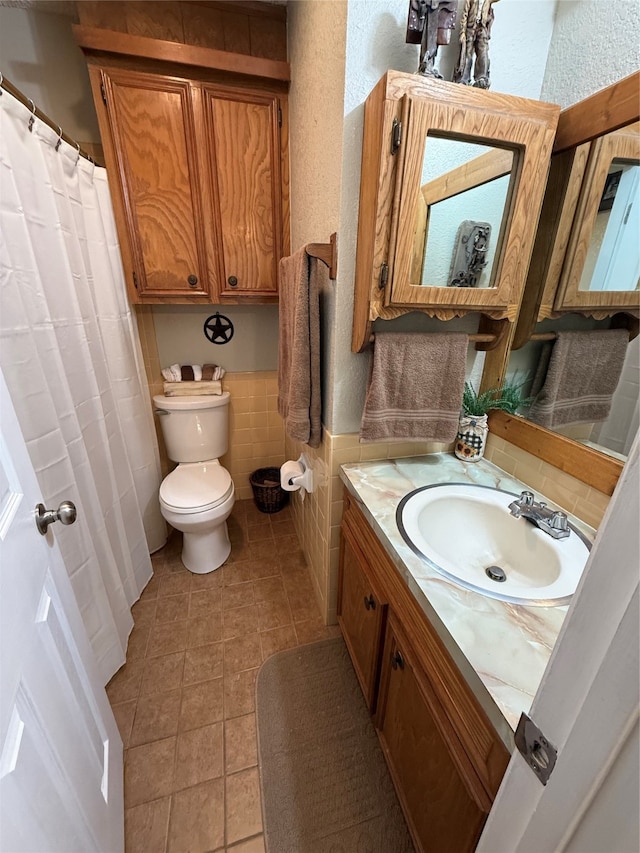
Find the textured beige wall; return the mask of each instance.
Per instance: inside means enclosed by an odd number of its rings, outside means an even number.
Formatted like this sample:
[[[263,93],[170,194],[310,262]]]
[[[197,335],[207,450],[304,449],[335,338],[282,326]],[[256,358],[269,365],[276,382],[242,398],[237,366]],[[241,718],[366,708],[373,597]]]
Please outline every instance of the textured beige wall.
[[[71,28],[72,20],[68,16],[20,8],[0,7],[0,54],[3,74],[14,84],[69,135],[80,143],[101,143],[85,59],[74,38]]]

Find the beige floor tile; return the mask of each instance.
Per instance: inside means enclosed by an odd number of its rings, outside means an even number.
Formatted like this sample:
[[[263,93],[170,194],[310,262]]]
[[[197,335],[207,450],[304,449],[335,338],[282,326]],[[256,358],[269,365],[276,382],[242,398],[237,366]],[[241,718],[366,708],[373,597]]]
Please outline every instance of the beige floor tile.
[[[207,589],[221,588],[223,580],[223,567],[219,567],[217,570],[203,574],[192,574],[191,577],[190,588],[192,592]]]
[[[191,586],[191,579],[192,575],[186,569],[184,571],[162,576],[159,584],[158,597],[171,596],[190,592]]]
[[[256,542],[272,542],[274,538],[271,526],[268,520],[265,522],[262,521],[254,523],[249,523],[247,526],[247,540],[250,544]]]
[[[259,633],[255,633],[225,641],[224,646],[224,670],[225,674],[244,670],[254,668],[260,665],[262,661],[262,653]]]
[[[219,677],[210,681],[184,687],[182,693],[182,705],[180,713],[179,728],[181,732],[217,722],[223,720],[223,678]]]
[[[127,663],[131,663],[136,660],[144,658],[147,651],[149,638],[152,628],[152,623],[139,625],[135,625],[128,638],[126,656]]]
[[[187,638],[188,624],[186,620],[181,622],[155,623],[151,630],[147,652],[147,657],[161,656],[185,650],[187,643]]]
[[[191,648],[186,650],[183,678],[183,683],[187,685],[214,679],[223,676],[223,642]]]
[[[145,664],[143,660],[136,660],[126,664],[112,677],[106,687],[106,691],[109,699],[112,704],[117,704],[137,698],[139,694]]]
[[[254,713],[226,720],[224,728],[225,746],[225,772],[228,774],[257,765],[257,751],[256,718]]]
[[[338,635],[340,629],[336,626],[326,626],[320,616],[319,618],[294,623],[299,644],[311,643],[323,639],[327,639]]]
[[[140,691],[140,695],[144,696],[160,692],[164,692],[175,689],[180,688],[182,684],[185,656],[185,652],[181,651],[170,654],[146,659]]]
[[[174,766],[176,747],[176,736],[128,749],[125,755],[124,771],[125,803],[127,807],[131,807],[167,796],[174,790]]]
[[[138,700],[130,741],[131,747],[170,737],[176,734],[178,730],[178,721],[180,716],[181,694],[180,689],[167,692],[154,694],[146,696],[141,696]]]
[[[178,737],[176,757],[175,784],[175,790],[181,790],[221,776],[224,772],[223,761],[223,725],[222,722],[181,733]]]
[[[288,593],[288,599],[291,610],[293,621],[296,622],[321,618],[320,609],[313,590],[302,592],[297,591]]]
[[[265,853],[265,848],[264,837],[262,834],[233,845],[227,848],[228,853]]]
[[[165,853],[165,849],[169,823],[170,801],[169,796],[161,799],[139,805],[125,810],[125,849],[127,853]]]
[[[191,592],[190,596],[189,611],[189,618],[196,618],[205,617],[215,611],[219,611],[222,606],[222,587],[218,587]]]
[[[120,735],[125,749],[129,746],[130,736],[137,702],[134,700],[123,703],[112,705],[112,709],[114,714]]]
[[[228,610],[238,607],[250,605],[254,603],[254,582],[248,581],[224,587],[222,593],[222,602],[223,610]]]
[[[258,668],[225,675],[224,680],[224,712],[225,720],[255,712],[255,680]]]
[[[183,621],[187,619],[189,612],[189,593],[159,597],[157,601],[156,623]]]
[[[257,605],[258,610],[259,630],[263,631],[284,626],[293,623],[292,614],[286,594],[283,592],[278,595],[273,595],[267,600],[262,602]]]
[[[281,596],[285,591],[285,589],[282,577],[280,575],[276,576],[253,581],[254,595],[256,603],[264,602],[269,600],[273,597]]]
[[[172,796],[170,822],[167,853],[204,853],[221,847],[224,843],[224,780],[219,778],[178,792]]]
[[[157,604],[157,599],[152,599],[148,600],[140,600],[134,604],[131,611],[136,627],[140,627],[144,625],[150,625],[155,620],[155,616]]]
[[[188,620],[188,635],[187,648],[193,648],[199,646],[211,644],[222,640],[222,617],[220,612],[216,611],[205,617]]]
[[[260,792],[257,768],[251,768],[226,777],[225,811],[226,815],[226,831],[227,845],[258,834],[262,831],[262,821]]]
[[[159,576],[154,575],[149,581],[142,592],[140,597],[140,601],[146,601],[157,598],[159,586]]]
[[[272,655],[279,651],[296,646],[298,643],[296,634],[293,625],[287,625],[282,627],[260,632],[260,636],[262,648],[262,657],[263,661]]]
[[[255,633],[258,629],[258,611],[255,605],[249,605],[223,611],[223,639],[228,640],[233,638],[240,637]]]

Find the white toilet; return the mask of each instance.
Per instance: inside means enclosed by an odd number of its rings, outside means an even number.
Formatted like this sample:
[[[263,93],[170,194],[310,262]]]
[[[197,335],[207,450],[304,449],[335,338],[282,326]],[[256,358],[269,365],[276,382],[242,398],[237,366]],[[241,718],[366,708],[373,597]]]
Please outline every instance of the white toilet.
[[[234,484],[228,471],[220,464],[219,459],[228,449],[228,419],[229,391],[220,395],[167,397],[159,394],[153,398],[160,421],[169,458],[180,464],[161,482],[159,494],[162,515],[171,526],[183,533],[182,562],[191,572],[201,574],[211,572],[224,563],[231,550],[226,521],[234,505]]]

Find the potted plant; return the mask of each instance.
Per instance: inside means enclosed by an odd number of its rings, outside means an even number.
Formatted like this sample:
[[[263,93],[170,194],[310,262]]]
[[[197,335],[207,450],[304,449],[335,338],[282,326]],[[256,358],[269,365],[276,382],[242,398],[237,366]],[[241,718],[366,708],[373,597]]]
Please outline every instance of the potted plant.
[[[455,455],[465,461],[477,461],[483,457],[488,429],[488,412],[492,410],[502,410],[514,415],[518,408],[531,402],[533,398],[522,398],[521,390],[526,381],[516,382],[515,377],[498,388],[494,388],[478,393],[470,382],[465,382],[458,433],[455,445]]]

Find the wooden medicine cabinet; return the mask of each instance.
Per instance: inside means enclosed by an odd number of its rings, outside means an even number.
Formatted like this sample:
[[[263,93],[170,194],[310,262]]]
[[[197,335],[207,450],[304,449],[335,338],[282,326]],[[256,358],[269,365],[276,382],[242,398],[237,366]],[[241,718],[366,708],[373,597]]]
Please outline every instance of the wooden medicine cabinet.
[[[369,341],[373,319],[391,319],[414,309],[446,320],[475,310],[495,320],[515,321],[533,245],[559,112],[557,105],[486,91],[411,74],[388,71],[366,101],[365,111],[352,350],[360,352]]]

